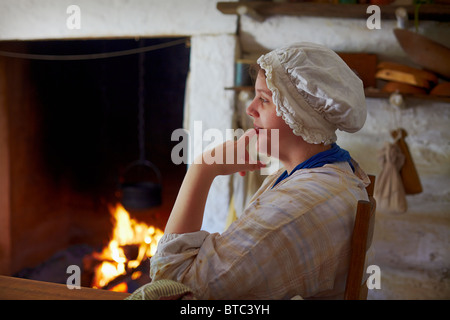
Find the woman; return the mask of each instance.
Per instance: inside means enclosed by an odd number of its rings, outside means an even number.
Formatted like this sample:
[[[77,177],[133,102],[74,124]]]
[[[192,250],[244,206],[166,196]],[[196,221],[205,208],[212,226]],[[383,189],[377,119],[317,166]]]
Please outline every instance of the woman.
[[[266,179],[242,215],[222,234],[211,234],[201,229],[204,207],[210,186],[216,176],[256,170],[264,167],[262,163],[253,163],[246,157],[245,161],[236,161],[232,164],[207,164],[203,160],[189,167],[156,254],[152,257],[150,275],[153,280],[170,279],[183,283],[192,289],[198,299],[288,299],[299,295],[304,298],[339,298],[343,295],[348,267],[350,243],[357,201],[368,198],[365,189],[369,181],[366,175],[348,153],[335,144],[337,129],[354,132],[363,126],[366,116],[365,98],[361,81],[333,51],[313,43],[300,43],[272,51],[258,59],[260,69],[255,85],[255,97],[246,112],[254,119],[254,128],[248,131],[237,141],[229,141],[215,148],[213,152],[227,153],[247,146],[249,140],[262,129],[268,130],[267,141],[259,141],[260,145],[278,144],[279,160],[285,167]],[[270,130],[278,130],[279,141],[272,141]],[[210,153],[203,153],[203,159]]]

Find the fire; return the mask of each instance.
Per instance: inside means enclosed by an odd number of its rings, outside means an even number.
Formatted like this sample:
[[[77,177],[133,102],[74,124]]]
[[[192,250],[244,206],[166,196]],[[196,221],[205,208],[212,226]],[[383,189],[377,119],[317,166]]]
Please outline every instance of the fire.
[[[123,274],[138,267],[145,258],[155,255],[158,242],[163,235],[163,231],[154,227],[130,218],[129,213],[119,203],[114,207],[110,207],[110,211],[115,221],[112,237],[107,247],[105,247],[101,253],[96,255],[96,259],[102,261],[96,268],[93,279],[92,287],[97,288],[101,288],[107,285],[110,281]],[[126,283],[122,283],[112,288],[113,291],[127,291]],[[137,248],[137,252],[131,257],[127,257],[125,247]]]

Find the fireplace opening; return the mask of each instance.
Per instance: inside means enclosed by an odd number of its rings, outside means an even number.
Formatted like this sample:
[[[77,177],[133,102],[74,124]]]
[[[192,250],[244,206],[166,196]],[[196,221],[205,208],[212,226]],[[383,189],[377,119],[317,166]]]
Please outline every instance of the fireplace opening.
[[[114,225],[111,209],[119,204],[118,186],[125,168],[139,157],[138,125],[139,81],[139,54],[101,59],[66,61],[23,59],[0,56],[0,96],[1,115],[6,117],[5,126],[0,132],[0,153],[4,153],[0,161],[9,175],[0,178],[0,187],[8,191],[1,196],[2,221],[7,221],[0,231],[6,232],[1,241],[0,259],[3,266],[2,272],[32,278],[34,268],[48,266],[53,261],[71,256],[79,264],[80,258],[105,248],[110,242]],[[178,44],[155,50],[145,52],[144,100],[145,157],[159,169],[162,179],[162,204],[152,209],[128,211],[131,218],[163,231],[186,170],[185,164],[175,165],[171,160],[171,151],[177,142],[170,141],[172,132],[183,126],[183,107],[190,52],[189,45],[178,42]],[[138,48],[147,48],[177,40],[172,38],[157,39],[73,40],[0,42],[1,50],[43,55],[73,55],[116,52]],[[55,272],[40,272],[39,280],[59,282],[51,277]],[[130,252],[137,251],[130,245]]]

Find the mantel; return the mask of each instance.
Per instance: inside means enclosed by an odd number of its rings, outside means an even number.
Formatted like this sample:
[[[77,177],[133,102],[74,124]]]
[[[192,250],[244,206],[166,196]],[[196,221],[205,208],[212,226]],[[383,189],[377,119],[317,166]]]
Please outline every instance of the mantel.
[[[326,17],[365,19],[368,17],[367,8],[370,4],[335,4],[329,3],[299,2],[295,3],[285,2],[280,3],[263,1],[250,1],[248,2],[217,2],[217,9],[225,14],[239,14],[239,8],[245,7],[250,10],[265,18],[275,15],[303,16]],[[419,13],[420,20],[450,21],[450,5],[442,4],[422,4]],[[401,6],[399,5],[380,5],[381,19],[396,19],[395,10],[400,7],[405,8],[408,13],[409,19],[414,20],[415,5],[409,5]]]

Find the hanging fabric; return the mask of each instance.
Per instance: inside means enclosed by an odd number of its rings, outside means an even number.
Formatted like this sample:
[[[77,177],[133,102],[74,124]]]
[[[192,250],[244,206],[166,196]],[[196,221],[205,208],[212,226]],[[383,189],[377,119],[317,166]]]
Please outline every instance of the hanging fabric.
[[[407,204],[405,192],[402,180],[400,174],[400,170],[404,163],[405,157],[396,143],[386,143],[379,153],[379,158],[382,169],[376,180],[374,191],[374,196],[377,202],[378,207],[394,214],[403,213],[407,211]]]
[[[413,159],[410,152],[407,144],[405,138],[408,134],[401,124],[401,109],[405,109],[405,103],[402,95],[396,92],[389,97],[389,102],[394,111],[393,114],[393,118],[395,122],[395,130],[391,131],[391,135],[405,157],[405,162],[401,169],[400,173],[406,194],[416,194],[422,192],[422,186],[419,177],[418,173],[414,164]]]
[[[400,175],[403,183],[406,194],[417,194],[423,191],[420,179],[407,144],[405,140],[407,133],[405,129],[400,128],[391,132],[392,137],[395,139],[397,145],[405,156],[405,160],[403,165],[400,171]]]
[[[397,144],[397,139],[400,137],[396,135],[393,142],[386,142],[381,150],[379,150],[379,161],[382,169],[376,180],[374,191],[374,196],[377,202],[378,207],[391,213],[404,213],[407,209],[407,205],[406,196],[402,180],[400,175],[400,171],[403,166],[406,158]],[[396,92],[390,95],[389,103],[393,111],[392,118],[394,121],[394,127],[397,128],[401,127],[400,109],[404,108],[404,101],[402,96]]]

